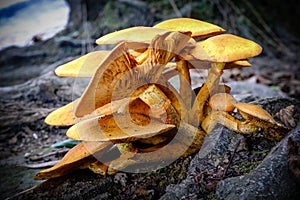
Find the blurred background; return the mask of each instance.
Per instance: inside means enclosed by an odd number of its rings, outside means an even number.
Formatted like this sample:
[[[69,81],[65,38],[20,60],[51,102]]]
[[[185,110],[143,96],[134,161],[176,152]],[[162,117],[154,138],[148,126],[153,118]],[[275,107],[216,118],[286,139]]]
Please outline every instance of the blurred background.
[[[245,80],[249,79],[282,90],[290,96],[299,98],[299,58],[298,60],[300,30],[297,22],[300,17],[299,0],[288,0],[284,2],[277,0],[254,0],[250,1],[244,0],[190,0],[186,1],[180,0],[161,0],[155,1],[145,0],[24,0],[0,0],[0,49],[2,50],[0,60],[1,86],[12,85],[23,82],[40,74],[40,64],[51,63],[66,57],[82,55],[93,50],[95,46],[94,40],[110,32],[133,26],[151,26],[165,19],[177,17],[189,17],[204,20],[218,25],[226,29],[228,33],[232,33],[255,41],[262,45],[264,49],[263,54],[254,62],[258,67],[242,71],[238,70],[224,76],[224,81],[239,80]],[[19,65],[23,69],[15,69],[14,65]],[[35,65],[34,69],[29,67],[25,68],[25,64],[29,66]]]

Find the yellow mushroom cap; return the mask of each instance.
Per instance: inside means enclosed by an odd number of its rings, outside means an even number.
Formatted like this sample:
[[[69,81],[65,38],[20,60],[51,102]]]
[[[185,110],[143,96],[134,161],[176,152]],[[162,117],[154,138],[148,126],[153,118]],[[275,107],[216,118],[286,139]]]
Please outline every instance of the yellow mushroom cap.
[[[169,31],[170,30],[156,28],[150,27],[136,26],[138,27],[133,27],[114,32],[105,35],[97,39],[96,42],[98,44],[117,44],[121,42],[143,42],[150,43],[153,38],[158,34],[161,34]]]
[[[157,120],[152,120],[150,124],[144,125],[149,119],[143,115],[139,114],[133,114],[132,112],[130,116],[123,114],[115,113],[117,114],[93,118],[82,121],[76,124],[69,128],[66,134],[69,138],[77,140],[90,141],[99,141],[103,142],[108,141],[118,141],[127,142],[139,139],[140,138],[147,138],[161,134],[175,128],[175,125],[168,124],[164,124]],[[129,117],[133,117],[135,122],[134,124]]]
[[[159,23],[152,27],[166,29],[174,31],[182,31],[186,32],[187,31],[191,31],[192,33],[192,37],[195,38],[204,38],[215,35],[225,32],[226,31],[222,28],[216,25],[210,23],[195,19],[187,18],[176,18],[167,20],[164,21]]]
[[[249,104],[239,102],[233,105],[240,111],[246,114],[260,119],[271,123],[276,124],[276,123],[272,116],[266,111],[259,106],[257,105]]]
[[[214,110],[230,112],[234,110],[234,105],[236,101],[232,96],[226,93],[217,93],[210,98],[209,102],[209,106]]]
[[[67,126],[75,124],[76,118],[74,114],[74,110],[75,106],[78,102],[78,99],[64,106],[57,109],[52,112],[46,117],[45,122],[46,123],[50,125],[57,126]]]
[[[250,67],[251,65],[252,64],[247,61],[249,60],[238,60],[236,61],[235,61],[227,63],[226,64],[224,68],[225,69],[231,69],[235,68]]]
[[[67,63],[57,67],[54,72],[59,76],[82,77],[92,77],[95,72],[102,61],[105,57],[109,55],[110,51],[96,51],[87,54]]]
[[[224,34],[220,35],[214,36],[202,41],[197,43],[195,48],[190,51],[190,54],[196,59],[205,60],[213,62],[231,62],[239,60],[244,60],[259,55],[262,51],[262,47],[256,43],[250,40],[237,36],[230,34]]]

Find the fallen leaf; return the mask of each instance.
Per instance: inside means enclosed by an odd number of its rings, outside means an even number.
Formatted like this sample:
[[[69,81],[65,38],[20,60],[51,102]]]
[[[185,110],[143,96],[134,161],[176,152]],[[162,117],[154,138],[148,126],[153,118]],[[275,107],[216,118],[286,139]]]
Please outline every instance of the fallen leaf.
[[[290,105],[285,108],[281,109],[280,111],[275,114],[276,117],[280,119],[287,128],[291,129],[295,127],[296,127],[296,122],[294,118],[295,105],[294,107],[294,105]]]

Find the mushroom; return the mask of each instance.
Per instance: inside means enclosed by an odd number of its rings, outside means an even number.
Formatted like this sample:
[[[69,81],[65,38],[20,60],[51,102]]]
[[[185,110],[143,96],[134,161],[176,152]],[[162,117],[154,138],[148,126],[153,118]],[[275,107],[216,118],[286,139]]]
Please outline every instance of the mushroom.
[[[266,135],[266,139],[267,138],[278,141],[282,139],[287,133],[287,128],[280,124],[276,122],[270,114],[259,106],[251,104],[238,102],[230,95],[226,93],[219,93],[212,96],[208,104],[212,110],[202,122],[201,125],[205,132],[210,133],[217,123],[220,123],[228,128],[243,134],[250,134],[254,132],[261,130],[259,129],[267,130],[268,134],[270,135]],[[239,120],[228,113],[232,112],[235,108],[237,109],[239,114],[243,117],[244,121]]]
[[[50,169],[44,170],[36,175],[36,179],[46,179],[60,176],[79,168],[88,168],[96,173],[106,173],[111,174],[136,164],[150,165],[163,159],[172,161],[180,156],[189,154],[198,150],[206,134],[210,132],[216,124],[220,123],[236,131],[247,134],[263,129],[270,133],[267,137],[277,140],[281,139],[286,133],[285,127],[275,122],[271,115],[258,106],[238,102],[229,94],[230,90],[229,86],[219,84],[220,77],[224,69],[250,66],[248,59],[259,54],[262,50],[259,45],[251,41],[230,34],[216,35],[225,32],[223,28],[198,20],[183,18],[178,18],[164,21],[152,27],[135,27],[108,34],[98,39],[97,44],[112,44],[117,45],[110,51],[98,51],[91,53],[58,67],[55,72],[58,76],[91,77],[91,81],[82,96],[78,99],[54,111],[47,116],[45,122],[51,125],[67,126],[72,125],[67,132],[67,136],[83,142],[71,149],[59,163]],[[191,68],[209,69],[208,78],[193,98],[192,91],[189,72]],[[180,89],[179,93],[167,80],[175,75],[174,69],[179,72],[180,82]],[[231,114],[237,110],[243,119],[237,119]],[[210,38],[197,42],[192,38],[206,38]],[[112,156],[110,152],[118,153]]]
[[[196,59],[201,60],[212,62],[211,67],[209,70],[208,76],[203,86],[197,96],[192,108],[192,112],[191,119],[193,124],[199,124],[203,119],[203,108],[205,104],[209,97],[210,93],[219,82],[220,77],[226,65],[226,63],[230,63],[236,61],[248,59],[252,57],[256,56],[261,53],[262,49],[259,45],[252,41],[230,34],[224,34],[220,35],[214,36],[198,43],[195,48],[190,51],[190,55]],[[193,121],[195,115],[199,115],[199,121]]]
[[[227,93],[218,93],[214,95],[210,98],[208,105],[214,110],[219,111],[221,111],[232,112],[234,109],[234,105],[236,101],[232,96]]]
[[[175,19],[166,20],[151,27],[140,26],[128,28],[118,31],[107,34],[97,39],[96,42],[98,44],[118,44],[122,42],[143,42],[150,43],[153,38],[158,34],[162,34],[166,32],[173,31],[192,32],[192,38],[203,38],[222,33],[226,30],[218,26],[199,20],[187,18],[177,18]]]

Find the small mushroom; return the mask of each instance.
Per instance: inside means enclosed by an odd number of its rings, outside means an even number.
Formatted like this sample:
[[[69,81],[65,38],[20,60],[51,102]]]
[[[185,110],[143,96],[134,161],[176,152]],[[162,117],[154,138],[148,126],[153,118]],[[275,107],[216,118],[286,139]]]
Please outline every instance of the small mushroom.
[[[210,98],[208,105],[214,110],[221,111],[231,112],[233,111],[235,107],[234,105],[236,101],[232,96],[226,93],[218,93],[214,95]]]
[[[239,113],[246,119],[253,118],[257,118],[264,121],[271,123],[276,124],[276,122],[270,114],[259,106],[252,104],[245,103],[239,102],[238,102],[234,104],[234,107],[238,109]]]
[[[206,132],[210,132],[218,122],[229,128],[238,132],[245,134],[250,134],[261,129],[267,130],[268,134],[270,134],[265,136],[270,139],[280,141],[287,133],[287,129],[282,125],[276,122],[270,114],[259,106],[251,104],[246,103],[236,102],[235,99],[228,94],[224,93],[220,93],[214,95],[210,100],[208,105],[213,109],[208,115],[202,122],[201,126]],[[240,121],[226,112],[232,112],[235,107],[244,119],[244,121]]]

